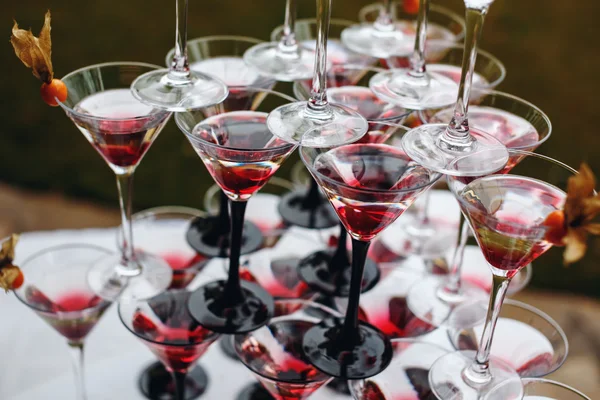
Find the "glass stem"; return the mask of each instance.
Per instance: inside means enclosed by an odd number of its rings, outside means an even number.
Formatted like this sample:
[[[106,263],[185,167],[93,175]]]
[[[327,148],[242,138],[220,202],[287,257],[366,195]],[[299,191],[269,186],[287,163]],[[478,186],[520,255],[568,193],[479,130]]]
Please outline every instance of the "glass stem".
[[[123,243],[122,241],[121,264],[117,266],[117,270],[120,275],[131,277],[141,274],[141,267],[135,261],[133,239],[133,232],[131,219],[132,215],[132,194],[133,172],[128,173],[120,174],[116,175],[119,198],[121,217],[121,224]]]
[[[84,364],[84,344],[81,342],[69,342],[70,355],[71,355],[74,372],[75,381],[76,397],[77,400],[86,400],[87,398],[85,387]]]
[[[466,247],[469,236],[470,228],[461,212],[460,217],[460,227],[458,241],[451,260],[449,275],[443,290],[452,295],[459,295],[461,291],[461,276],[463,260]]]
[[[297,0],[287,0],[286,2],[284,26],[283,29],[283,33],[278,46],[279,51],[284,54],[282,55],[299,57],[301,50],[297,43],[295,32],[296,8]]]
[[[188,4],[188,0],[176,0],[176,25],[175,50],[172,62],[169,71],[168,77],[174,81],[185,81],[189,80],[190,72],[187,55],[187,24]]]
[[[181,372],[174,371],[172,374],[175,386],[175,400],[185,400],[186,396],[185,395],[185,386],[186,374],[185,372]]]
[[[469,367],[464,370],[464,375],[468,383],[476,386],[488,384],[492,377],[489,368],[489,364],[490,352],[495,328],[510,281],[507,277],[493,275],[493,282],[488,311],[484,328],[481,339],[480,345],[474,361]]]
[[[455,106],[453,116],[445,132],[441,137],[441,143],[448,149],[458,151],[465,148],[470,147],[473,141],[469,133],[468,114],[468,106],[474,70],[477,54],[477,43],[481,36],[484,20],[488,10],[488,6],[480,8],[466,8],[466,35],[464,43],[464,47],[461,76],[459,87],[457,100]]]
[[[238,304],[243,301],[240,278],[239,273],[243,231],[244,219],[247,203],[246,201],[230,201],[231,225],[230,257],[229,264],[228,278],[225,289],[226,297],[227,301],[232,305]]]
[[[395,26],[393,23],[393,0],[383,0],[383,6],[380,10],[378,17],[374,23],[374,27],[377,31],[382,32],[391,32],[395,30]]]
[[[329,269],[332,272],[345,270],[343,269],[351,263],[348,257],[348,252],[346,247],[347,241],[347,232],[344,226],[340,222],[340,232],[337,245],[336,250],[330,261]]]
[[[315,180],[311,176],[310,181],[310,186],[307,194],[302,203],[304,209],[316,209],[318,205],[320,205],[322,201],[320,194],[319,187]]]
[[[230,231],[230,227],[231,221],[230,223],[229,208],[229,199],[226,194],[222,191],[220,191],[219,215],[218,220],[219,218],[219,232],[223,233],[227,233]]]
[[[427,28],[429,5],[429,0],[420,0],[417,21],[417,29],[415,39],[414,51],[410,59],[410,70],[409,75],[416,78],[426,78],[425,46],[427,34]]]
[[[430,189],[421,194],[422,207],[418,209],[417,214],[417,220],[421,227],[426,226],[429,222],[429,206],[431,194]]]
[[[311,96],[307,104],[306,113],[309,118],[326,120],[331,118],[331,111],[328,104],[326,92],[327,84],[327,77],[326,73],[327,63],[327,45],[331,11],[331,0],[316,0],[317,10],[317,43],[315,55],[315,68],[313,76]]]
[[[352,269],[350,286],[348,304],[344,321],[342,338],[346,339],[345,345],[352,346],[359,338],[359,321],[358,317],[359,313],[359,304],[361,292],[363,274],[368,251],[370,245],[370,241],[362,241],[352,238]]]

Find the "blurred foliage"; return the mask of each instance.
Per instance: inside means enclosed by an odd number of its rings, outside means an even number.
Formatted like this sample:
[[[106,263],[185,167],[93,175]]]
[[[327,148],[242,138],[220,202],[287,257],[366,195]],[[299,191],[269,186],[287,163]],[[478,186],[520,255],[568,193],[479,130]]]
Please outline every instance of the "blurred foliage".
[[[0,93],[4,94],[1,110],[3,123],[0,135],[0,179],[6,182],[46,191],[55,191],[116,205],[116,191],[113,174],[60,109],[47,107],[38,94],[39,84],[16,58],[8,41],[13,18],[17,19],[22,28],[31,27],[36,35],[41,27],[45,10],[51,9],[53,17],[53,61],[57,77],[85,65],[108,61],[146,61],[161,65],[174,40],[174,1],[107,0],[96,2],[57,0],[29,0],[25,1],[3,1],[0,6],[6,40],[0,59],[4,76],[0,81]],[[481,47],[491,52],[505,63],[509,75],[499,89],[526,98],[549,114],[554,126],[553,137],[540,148],[541,152],[575,166],[585,159],[600,175],[600,146],[595,99],[600,90],[600,53],[598,21],[600,2],[587,0],[563,1],[530,0],[526,1],[496,0],[486,21]],[[170,122],[138,168],[135,187],[135,205],[137,209],[163,204],[201,205],[202,194],[213,181],[174,123]],[[284,0],[203,0],[191,0],[189,6],[189,38],[220,34],[245,35],[267,40],[272,29],[283,22]],[[597,295],[600,281],[600,242],[596,240],[584,262],[564,270],[557,251],[536,262],[534,285]],[[355,20],[359,9],[369,2],[356,0],[333,0],[333,17]],[[299,18],[314,17],[315,1],[300,1],[298,7]],[[432,0],[463,14],[464,6],[460,0]],[[284,177],[298,157],[293,156],[277,175]],[[290,91],[286,85],[279,85],[278,90]]]

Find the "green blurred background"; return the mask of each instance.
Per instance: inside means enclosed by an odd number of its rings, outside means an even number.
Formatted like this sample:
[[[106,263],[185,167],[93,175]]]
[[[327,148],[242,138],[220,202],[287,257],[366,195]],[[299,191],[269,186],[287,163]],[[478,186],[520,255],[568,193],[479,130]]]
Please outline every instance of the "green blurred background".
[[[36,35],[41,27],[45,10],[52,10],[53,64],[58,77],[82,66],[108,61],[146,61],[161,65],[174,40],[174,1],[106,0],[96,2],[57,0],[2,1],[0,6],[6,40],[0,59],[4,76],[0,81],[2,124],[0,135],[0,180],[8,184],[37,190],[58,192],[112,206],[118,205],[113,174],[60,109],[47,107],[38,95],[39,84],[15,56],[8,42],[13,16],[23,28],[31,27]],[[508,74],[499,89],[524,98],[537,105],[549,115],[554,125],[553,137],[538,150],[576,167],[585,159],[598,174],[600,167],[596,96],[600,91],[600,54],[598,18],[600,14],[600,2],[589,0],[559,1],[528,0],[524,1],[496,0],[486,21],[481,47],[496,55],[506,66]],[[213,181],[172,120],[142,162],[136,173],[134,208],[140,209],[156,205],[177,204],[199,207],[205,190]],[[271,30],[283,22],[284,0],[191,0],[189,7],[189,38],[218,34],[243,35],[268,40]],[[537,263],[533,286],[566,290],[598,296],[600,248],[596,240],[584,261],[571,267],[566,274],[560,262],[560,254],[555,252]],[[356,20],[359,9],[370,2],[362,0],[333,0],[332,17]],[[315,1],[298,1],[299,18],[315,17]],[[461,14],[465,11],[461,0],[431,0]],[[296,159],[291,159],[278,174],[284,177]]]

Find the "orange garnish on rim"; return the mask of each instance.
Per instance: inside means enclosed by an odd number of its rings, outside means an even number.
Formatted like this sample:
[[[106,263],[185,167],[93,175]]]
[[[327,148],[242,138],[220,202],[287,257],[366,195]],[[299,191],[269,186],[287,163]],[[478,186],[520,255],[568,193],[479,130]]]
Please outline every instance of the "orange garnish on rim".
[[[32,69],[33,75],[42,81],[40,92],[43,99],[46,103],[52,106],[57,106],[56,98],[63,103],[67,98],[67,86],[60,80],[54,78],[51,56],[51,25],[50,27],[51,17],[49,10],[45,15],[45,21],[38,37],[34,36],[31,30],[26,30],[20,29],[16,21],[14,23],[10,40],[17,56],[21,60],[25,66]]]
[[[578,174],[569,178],[567,189],[567,196],[563,210],[556,210],[549,214],[543,224],[549,227],[546,233],[546,240],[558,246],[565,246],[563,257],[564,264],[568,265],[576,262],[583,258],[587,249],[587,240],[589,235],[600,235],[600,223],[593,222],[600,213],[600,195],[595,192],[596,178],[587,163],[582,163]]]
[[[16,266],[13,263],[15,255],[15,248],[19,238],[19,235],[13,234],[10,238],[3,243],[0,252],[0,288],[2,288],[6,291],[18,289],[24,283],[24,277],[22,271]]]

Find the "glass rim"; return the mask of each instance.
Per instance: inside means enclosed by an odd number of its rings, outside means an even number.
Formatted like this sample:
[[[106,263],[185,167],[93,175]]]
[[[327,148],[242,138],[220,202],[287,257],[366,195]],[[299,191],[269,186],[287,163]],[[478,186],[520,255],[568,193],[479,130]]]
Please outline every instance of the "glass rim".
[[[63,250],[76,249],[78,248],[96,251],[105,255],[113,254],[113,252],[103,247],[92,244],[84,243],[66,243],[45,248],[34,253],[28,256],[24,261],[20,263],[23,267],[23,275],[25,275],[25,269],[26,265],[35,259],[47,253]],[[94,312],[104,306],[108,302],[108,304],[113,303],[104,299],[96,305],[92,307],[88,307],[82,310],[74,311],[59,311],[53,312],[46,310],[44,310],[31,304],[24,298],[20,294],[20,290],[13,291],[16,298],[25,305],[39,313],[47,315],[54,315],[68,317],[70,316],[83,317]]]
[[[565,353],[558,361],[554,367],[543,375],[546,376],[558,370],[565,362],[569,353],[569,342],[566,334],[558,322],[545,312],[538,308],[524,302],[510,298],[506,298],[503,303],[503,306],[508,305],[523,310],[540,318],[549,324],[557,332],[565,346]],[[448,339],[457,352],[461,350],[455,346],[455,342],[452,338],[452,333],[454,332],[476,327],[485,323],[484,319],[481,319],[465,327],[449,329],[447,331]],[[475,303],[486,304],[487,309],[487,301],[479,301]],[[541,333],[537,328],[533,328],[537,331]],[[532,327],[529,323],[528,326]]]
[[[243,149],[225,146],[209,142],[194,135],[188,129],[183,121],[184,115],[192,113],[199,110],[186,111],[175,113],[175,121],[178,127],[191,142],[203,145],[207,145],[212,148],[236,151],[240,153],[265,153],[271,151],[281,150],[287,147],[291,147],[294,148],[297,144],[287,142],[271,133],[272,137],[283,141],[284,143],[278,146],[260,149]],[[263,92],[277,96],[291,103],[296,102],[296,100],[292,97],[270,89],[258,88],[250,86],[245,86],[244,90],[251,92]],[[247,110],[237,110],[216,114],[215,115],[204,119],[203,121],[218,115],[238,113],[253,112],[253,113],[269,115],[267,112]],[[198,125],[201,121],[194,126],[194,127]]]
[[[123,307],[133,306],[135,304],[147,304],[150,299],[136,299],[132,302],[127,304],[123,302],[119,302],[117,309],[120,321],[127,330],[143,341],[167,347],[176,347],[180,348],[183,347],[198,346],[213,338],[216,339],[220,336],[220,334],[202,326],[203,325],[197,324],[211,333],[208,338],[199,342],[191,343],[174,343],[160,342],[141,335],[134,331],[125,320],[123,314]],[[167,289],[158,295],[165,294],[193,293],[189,290],[185,288],[183,289]],[[186,302],[186,311],[187,309],[187,300]]]
[[[429,13],[434,12],[451,18],[455,22],[461,26],[461,32],[455,36],[456,38],[456,42],[459,42],[463,40],[466,34],[466,24],[464,19],[460,15],[449,9],[445,7],[435,4],[429,4]],[[370,12],[374,12],[376,8],[383,8],[382,3],[372,3],[364,6],[360,9],[358,14],[360,23],[368,23],[365,17],[366,14]],[[394,23],[398,22],[394,15],[392,20]],[[401,3],[401,1],[397,1],[391,0],[395,3]]]
[[[471,93],[475,93],[478,95],[491,96],[502,97],[523,105],[530,108],[540,115],[548,127],[548,132],[545,137],[536,141],[534,145],[528,145],[509,147],[508,150],[524,150],[529,149],[533,146],[538,147],[549,139],[552,134],[553,128],[552,122],[546,113],[537,106],[530,102],[513,94],[501,91],[489,89],[480,89],[472,86]],[[423,122],[426,120],[422,117],[427,110],[418,110],[419,119]],[[443,108],[431,117],[436,115],[440,112],[452,109],[454,105]],[[489,106],[480,106],[483,107],[487,107],[501,110],[500,108]],[[476,107],[480,104],[470,104],[469,107],[473,106]]]
[[[534,157],[550,163],[563,169],[569,172],[574,176],[578,174],[578,171],[562,162],[544,155],[528,151],[513,149],[508,149],[509,156],[515,154],[527,157]],[[512,174],[509,170],[509,173],[499,175],[495,173],[480,177],[478,177],[468,184],[463,186],[460,190],[461,192],[468,186],[477,181],[494,177],[502,177],[506,179],[512,179],[525,178],[529,180],[533,180],[556,188],[553,184],[543,181],[543,180],[522,175]],[[523,225],[517,223],[505,221],[501,221],[496,217],[488,215],[485,219],[490,219],[497,222],[501,222],[503,226],[507,226],[522,230]],[[469,210],[473,210],[478,213],[481,213],[481,210],[464,200],[459,194],[455,193],[455,196],[461,205],[465,207]],[[550,228],[543,225],[539,225],[530,229],[530,230],[538,233],[544,233]],[[461,160],[469,157],[469,155],[465,155],[455,160],[450,165],[455,164]],[[453,180],[459,179],[462,177],[454,177],[448,174],[448,179]],[[557,188],[559,190],[566,193],[563,189]],[[519,268],[519,270],[525,267],[525,266]]]
[[[304,148],[329,151],[335,149],[345,146],[359,144],[356,141],[339,146],[328,148],[315,148],[311,146],[303,146],[300,143],[300,158],[311,174],[317,174],[319,178],[335,186],[341,186],[353,190],[366,193],[378,194],[383,193],[408,193],[428,188],[438,180],[443,174],[430,170],[423,166],[420,166],[428,171],[433,176],[438,176],[434,179],[430,179],[428,183],[409,188],[392,190],[390,189],[382,190],[384,189],[359,188],[353,187],[343,182],[339,182],[328,177],[315,170],[311,162],[307,158],[302,150]],[[411,129],[401,124],[399,124],[386,121],[377,123],[379,124],[391,126],[403,129],[407,132]],[[362,143],[359,145],[384,145],[392,147],[395,147],[385,143]]]
[[[146,115],[128,118],[118,118],[100,117],[82,113],[76,111],[71,107],[66,104],[55,97],[55,100],[58,104],[66,113],[71,114],[85,120],[104,121],[118,122],[119,121],[133,121],[146,120],[157,116],[166,115],[170,115],[169,111],[164,110],[152,107],[152,112]],[[62,77],[61,80],[66,84],[65,80],[71,77],[93,69],[97,69],[109,67],[126,66],[133,66],[145,68],[148,68],[152,71],[161,69],[161,67],[157,65],[143,62],[127,61],[117,61],[113,62],[108,62],[89,65],[70,72]],[[144,104],[141,101],[140,104]],[[138,77],[142,75],[141,73]]]
[[[255,331],[246,333],[233,335],[234,347],[236,353],[240,361],[248,370],[264,379],[277,383],[291,383],[304,384],[324,382],[333,378],[314,367],[317,371],[325,377],[325,379],[308,379],[296,382],[266,375],[250,367],[239,354],[237,343],[241,342],[252,335]],[[312,300],[296,299],[274,299],[276,309],[278,303],[305,304],[307,309],[309,307],[325,311],[329,317],[343,318],[343,314],[331,308]],[[285,315],[272,317],[267,324],[259,329],[264,329],[278,319],[286,317]],[[302,310],[302,308],[295,310],[292,314]]]
[[[199,43],[210,41],[233,41],[246,42],[255,44],[259,44],[264,43],[264,40],[252,37],[247,36],[235,35],[211,35],[207,36],[203,36],[192,39],[187,40],[187,46],[188,48],[192,45]],[[165,64],[168,66],[172,60],[175,50],[174,46],[167,53],[165,57]]]
[[[522,381],[525,387],[528,384],[532,384],[539,383],[547,385],[556,386],[571,392],[579,396],[583,399],[591,400],[591,398],[586,395],[582,392],[564,383],[544,378],[535,378],[530,377],[526,378],[522,378]]]
[[[349,20],[338,18],[330,18],[330,26],[337,25],[345,26],[347,27],[357,23],[356,22]],[[271,32],[270,37],[271,42],[275,42],[279,40],[278,36],[283,30],[284,24],[276,26]],[[310,25],[317,25],[317,18],[304,18],[300,19],[295,19],[295,25],[297,26],[305,24]],[[340,38],[332,38],[328,40],[337,40]],[[299,43],[303,42],[299,40]]]

